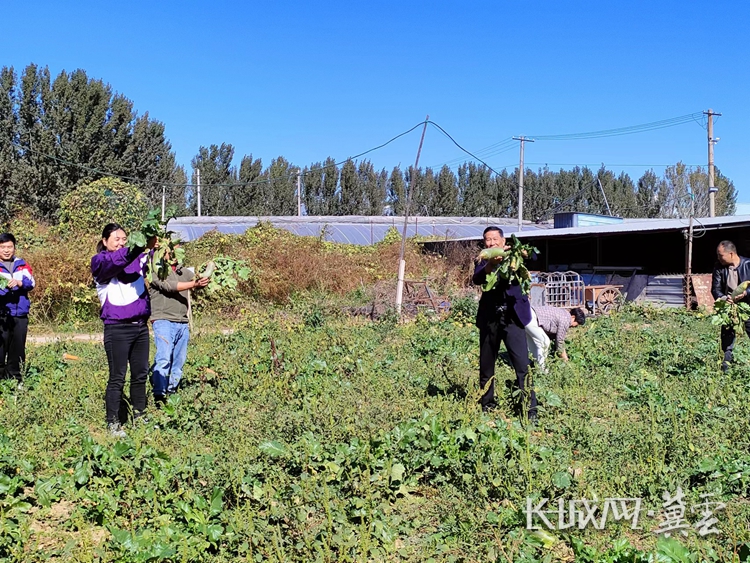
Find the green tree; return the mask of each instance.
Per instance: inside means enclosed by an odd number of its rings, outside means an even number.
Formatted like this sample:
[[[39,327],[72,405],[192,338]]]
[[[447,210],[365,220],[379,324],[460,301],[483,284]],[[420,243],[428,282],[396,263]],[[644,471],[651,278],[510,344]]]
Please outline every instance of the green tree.
[[[268,181],[266,195],[267,200],[270,204],[269,209],[272,215],[297,215],[296,183],[298,171],[298,167],[293,165],[283,157],[280,156],[271,162],[267,172]]]
[[[57,217],[61,197],[81,184],[109,175],[119,175],[133,178],[154,205],[160,203],[163,183],[175,183],[177,168],[171,147],[164,134],[164,124],[150,120],[147,114],[139,118],[134,112],[132,102],[120,94],[113,95],[111,87],[100,80],[90,79],[82,69],[67,73],[63,71],[52,82],[49,70],[32,64],[26,67],[17,82],[12,69],[3,68],[4,92],[15,92],[11,99],[13,131],[10,137],[20,148],[16,149],[17,159],[8,193],[18,198],[12,204],[25,207],[38,217],[54,221]]]
[[[660,178],[650,169],[644,173],[638,181],[636,187],[636,205],[639,211],[639,216],[647,218],[655,218],[659,216],[665,190],[664,180]]]
[[[17,184],[13,183],[13,173],[18,164],[18,153],[15,145],[17,134],[17,119],[14,109],[16,104],[15,75],[13,68],[3,68],[0,72],[0,191],[3,195],[0,199],[0,224],[6,223],[17,207],[20,200]]]
[[[136,118],[133,124],[127,145],[121,157],[118,157],[123,174],[138,179],[149,202],[153,207],[161,204],[162,185],[178,183],[180,176],[171,144],[166,137],[164,124],[158,121],[151,120],[147,111],[145,114]],[[181,207],[185,207],[185,194],[183,190],[172,190],[172,197],[168,203]],[[118,145],[124,141],[118,137],[124,137],[130,130],[122,123],[120,132],[113,134],[113,141],[117,141]],[[125,119],[129,102],[121,101],[122,108],[120,122]],[[106,165],[107,169],[118,167],[115,160]]]
[[[236,184],[238,180],[236,168],[231,165],[235,148],[230,144],[222,143],[220,146],[213,144],[208,147],[201,146],[197,155],[191,160],[193,171],[200,171],[201,214],[209,216],[233,215],[235,210],[234,191],[236,187],[229,184]],[[196,186],[190,196],[191,210],[197,214],[197,188],[198,174],[194,172],[190,183]]]
[[[261,159],[253,159],[252,154],[243,156],[240,164],[239,173],[239,181],[241,185],[236,188],[242,195],[236,210],[236,214],[247,215],[262,216],[271,214],[270,203],[267,199],[267,194],[268,182],[267,175],[264,173]]]
[[[343,165],[340,174],[340,215],[358,215],[362,205],[362,192],[356,166],[352,160],[347,160]]]
[[[387,187],[388,199],[388,203],[391,215],[403,215],[404,211],[406,195],[406,183],[402,172],[399,167],[394,167],[389,177]]]
[[[92,182],[83,184],[63,197],[60,206],[60,224],[64,231],[76,233],[99,234],[107,223],[114,222],[121,224],[128,232],[139,228],[149,209],[147,199],[138,187],[115,178],[103,178]]]
[[[357,214],[372,216],[378,216],[383,214],[385,198],[385,186],[382,181],[380,174],[376,172],[373,165],[368,159],[359,163],[357,172],[358,178],[358,184],[362,194],[360,206]]]
[[[463,201],[464,215],[476,217],[485,217],[490,216],[495,210],[496,204],[495,183],[491,177],[491,171],[484,165],[477,165],[471,161],[465,168],[459,168],[459,184],[462,180],[462,175],[465,183],[465,190],[463,194]]]
[[[436,191],[433,205],[432,214],[436,216],[455,216],[459,214],[459,205],[457,177],[446,164],[441,169],[437,179]]]

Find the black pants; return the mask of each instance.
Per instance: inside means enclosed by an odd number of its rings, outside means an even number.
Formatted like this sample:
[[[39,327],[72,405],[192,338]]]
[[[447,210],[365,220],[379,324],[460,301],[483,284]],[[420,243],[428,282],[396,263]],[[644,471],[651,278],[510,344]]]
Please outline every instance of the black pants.
[[[736,339],[735,329],[722,326],[721,331],[721,348],[724,355],[723,364],[722,366],[724,370],[728,369],[728,365],[733,362],[733,351]],[[745,323],[745,330],[750,338],[750,318]]]
[[[494,388],[494,383],[495,368],[499,352],[500,341],[504,342],[516,375],[516,381],[515,388],[521,390],[521,403],[517,410],[519,417],[523,409],[523,405],[525,401],[525,386],[529,365],[528,350],[525,329],[517,322],[508,318],[507,317],[489,323],[480,329],[480,388],[488,387],[481,399],[482,409],[486,411],[496,407]],[[537,415],[537,402],[535,393],[532,387],[530,395],[529,417]]]
[[[117,324],[104,326],[104,343],[109,366],[109,378],[105,395],[106,415],[108,423],[127,422],[127,404],[123,397],[123,391],[128,364],[130,365],[130,399],[135,417],[141,414],[146,410],[146,385],[149,367],[149,335],[147,324]]]
[[[25,349],[28,326],[28,317],[21,317],[5,316],[0,318],[0,377],[7,379],[14,379],[21,382],[22,376],[22,366],[25,362]]]

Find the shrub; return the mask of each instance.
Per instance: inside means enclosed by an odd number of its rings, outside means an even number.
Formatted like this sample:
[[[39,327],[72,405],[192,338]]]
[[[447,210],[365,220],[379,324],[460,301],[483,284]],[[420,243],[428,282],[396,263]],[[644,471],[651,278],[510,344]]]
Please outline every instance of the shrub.
[[[148,204],[146,198],[138,187],[115,178],[102,178],[102,179],[80,186],[64,196],[61,201],[60,226],[63,231],[90,233],[100,233],[104,225],[111,222],[116,222],[120,224],[129,232],[140,227],[141,222],[148,212]]]

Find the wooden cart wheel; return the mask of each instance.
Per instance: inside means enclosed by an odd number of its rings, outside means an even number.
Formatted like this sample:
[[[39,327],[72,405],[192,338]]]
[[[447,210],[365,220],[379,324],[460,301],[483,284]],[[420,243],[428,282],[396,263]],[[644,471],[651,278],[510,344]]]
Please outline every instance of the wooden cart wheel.
[[[616,288],[606,288],[601,291],[597,297],[596,304],[599,311],[603,314],[607,314],[612,311],[618,311],[624,300],[620,290]]]

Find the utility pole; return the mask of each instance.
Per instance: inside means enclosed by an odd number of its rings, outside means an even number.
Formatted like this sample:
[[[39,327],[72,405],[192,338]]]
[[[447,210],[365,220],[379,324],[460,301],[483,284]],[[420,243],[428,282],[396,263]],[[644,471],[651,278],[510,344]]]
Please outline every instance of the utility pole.
[[[722,114],[718,113],[714,113],[712,109],[702,112],[708,116],[707,125],[708,147],[708,171],[709,193],[709,211],[710,217],[715,217],[715,195],[718,190],[715,186],[714,165],[714,155],[713,151],[714,145],[720,138],[713,138],[713,116],[721,116]]]
[[[600,179],[597,174],[597,181],[604,199],[605,204],[609,215],[612,216],[612,213],[606,197],[606,194],[601,183]]]
[[[399,259],[398,279],[397,286],[396,305],[397,313],[400,317],[401,313],[403,297],[405,266],[405,262],[404,258],[405,252],[405,245],[408,222],[409,210],[413,188],[414,176],[418,168],[418,164],[429,119],[429,115],[427,115],[425,120],[416,158],[414,168],[411,175],[406,200],[406,205],[404,211],[404,223],[402,235]]]
[[[301,183],[301,169],[298,169],[297,182],[297,198],[298,216],[302,217],[301,216],[301,193],[300,189]]]
[[[524,167],[524,142],[534,142],[534,140],[521,136],[512,138],[520,141],[520,156],[519,177],[518,200],[518,231],[522,231],[523,205],[523,189]]]
[[[686,298],[685,302],[687,310],[691,310],[692,306],[692,260],[693,234],[693,219],[695,212],[695,201],[692,189],[690,193],[691,201],[691,206],[687,239],[686,274],[686,280],[685,284]]]
[[[200,217],[201,215],[201,191],[200,172],[200,168],[196,169],[197,183],[197,216]]]
[[[161,216],[162,224],[165,220],[166,197],[166,185],[163,185],[162,194],[162,212]]]

